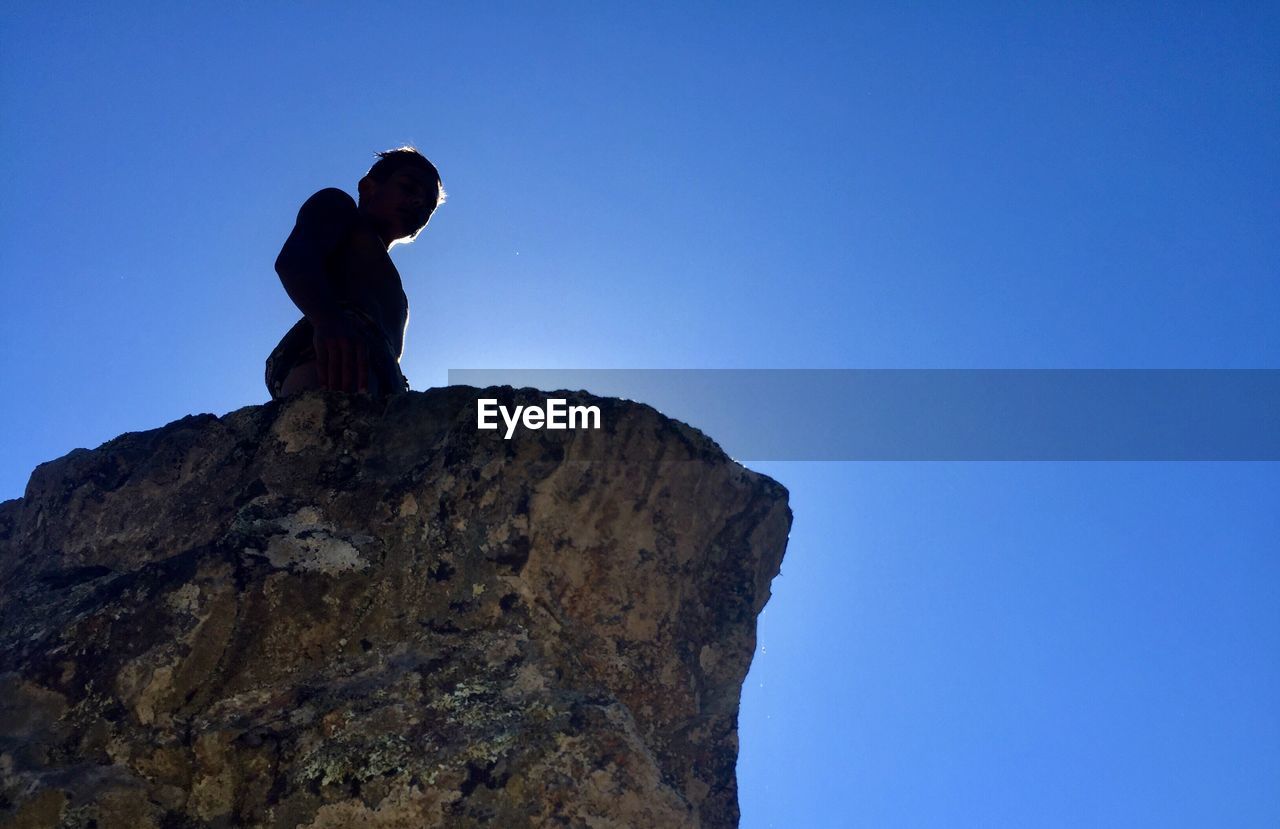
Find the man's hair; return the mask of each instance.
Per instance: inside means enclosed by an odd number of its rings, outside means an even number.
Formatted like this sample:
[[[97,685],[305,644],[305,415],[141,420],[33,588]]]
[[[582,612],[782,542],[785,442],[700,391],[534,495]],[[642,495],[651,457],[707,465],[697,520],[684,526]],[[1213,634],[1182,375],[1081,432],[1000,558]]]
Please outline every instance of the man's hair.
[[[446,200],[446,194],[437,168],[419,151],[413,146],[406,145],[395,149],[376,153],[378,159],[367,172],[367,176],[379,182],[385,182],[399,169],[409,166],[416,166],[426,171],[435,181],[437,189],[437,199],[432,211]]]

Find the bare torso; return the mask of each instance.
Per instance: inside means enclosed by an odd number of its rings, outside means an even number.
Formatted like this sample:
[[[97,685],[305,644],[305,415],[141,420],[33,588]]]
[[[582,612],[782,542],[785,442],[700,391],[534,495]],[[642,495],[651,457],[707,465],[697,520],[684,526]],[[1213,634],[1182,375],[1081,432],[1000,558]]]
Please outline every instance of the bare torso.
[[[403,352],[404,336],[408,319],[408,304],[401,278],[384,244],[372,228],[362,223],[352,230],[347,240],[334,251],[329,260],[329,271],[342,298],[369,315],[386,338],[394,358],[398,360]]]

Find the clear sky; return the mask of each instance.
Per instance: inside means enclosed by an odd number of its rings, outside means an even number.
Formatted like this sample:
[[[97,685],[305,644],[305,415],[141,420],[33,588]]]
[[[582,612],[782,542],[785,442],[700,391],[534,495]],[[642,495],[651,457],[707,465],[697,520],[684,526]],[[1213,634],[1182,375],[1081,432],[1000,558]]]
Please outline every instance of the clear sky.
[[[262,360],[297,317],[271,266],[302,201],[322,186],[353,188],[377,150],[412,141],[439,165],[450,197],[415,245],[393,249],[412,306],[403,367],[414,389],[443,385],[450,368],[1280,368],[1280,12],[1274,4],[1229,3],[905,4],[427,4],[7,4],[0,22],[0,338],[0,498],[19,497],[35,464],[197,412],[221,413],[266,401]],[[1280,477],[1276,463],[1063,463],[756,463],[790,489],[796,525],[742,699],[740,774],[743,827],[1276,826],[1280,824]]]

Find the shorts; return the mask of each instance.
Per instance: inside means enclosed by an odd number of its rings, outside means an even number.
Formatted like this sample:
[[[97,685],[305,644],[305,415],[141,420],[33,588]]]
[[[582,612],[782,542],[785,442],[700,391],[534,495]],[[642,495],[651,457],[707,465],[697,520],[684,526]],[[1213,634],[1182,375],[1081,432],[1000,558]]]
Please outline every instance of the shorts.
[[[408,380],[400,370],[398,362],[386,337],[368,314],[358,309],[348,306],[342,310],[363,334],[369,349],[370,366],[383,396],[410,391]],[[293,368],[317,359],[313,343],[314,329],[310,321],[304,317],[289,330],[268,357],[265,364],[265,382],[272,399],[280,399],[284,381]]]

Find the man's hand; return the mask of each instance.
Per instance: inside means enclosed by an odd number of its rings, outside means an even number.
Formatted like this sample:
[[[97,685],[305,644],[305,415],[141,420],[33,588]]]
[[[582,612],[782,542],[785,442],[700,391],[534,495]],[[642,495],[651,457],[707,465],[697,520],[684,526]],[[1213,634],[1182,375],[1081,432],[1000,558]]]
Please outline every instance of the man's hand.
[[[323,388],[336,391],[353,392],[368,392],[369,357],[367,344],[358,329],[346,320],[341,318],[314,325],[315,331],[313,343],[316,352],[318,373]]]

